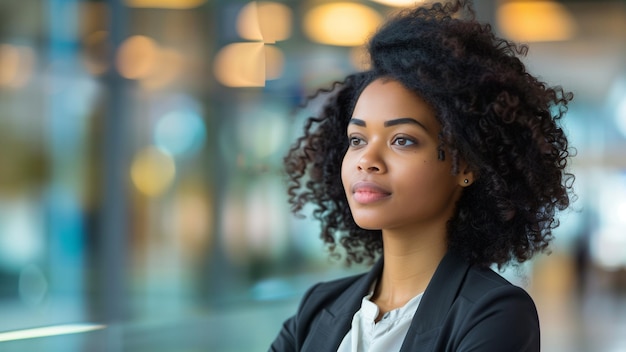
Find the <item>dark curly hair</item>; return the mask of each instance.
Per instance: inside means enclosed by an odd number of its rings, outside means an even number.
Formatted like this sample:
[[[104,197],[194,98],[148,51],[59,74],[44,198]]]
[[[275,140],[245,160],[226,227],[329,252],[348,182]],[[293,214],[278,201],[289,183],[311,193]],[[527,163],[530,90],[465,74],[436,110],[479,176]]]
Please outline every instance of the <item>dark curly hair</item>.
[[[320,90],[313,96],[328,95],[318,116],[310,117],[305,125],[304,134],[293,145],[284,160],[289,182],[288,194],[292,210],[298,214],[308,202],[316,206],[312,215],[322,223],[321,237],[333,252],[338,242],[345,248],[347,262],[371,262],[382,252],[381,230],[366,230],[358,227],[352,217],[341,181],[342,158],[348,147],[346,129],[358,96],[367,84],[380,77],[392,78],[420,96],[433,107],[442,126],[440,137],[440,158],[451,157],[454,175],[459,172],[459,162],[463,160],[477,177],[472,185],[464,189],[453,217],[448,223],[448,247],[473,264],[484,266],[496,264],[499,268],[512,261],[521,263],[547,248],[552,238],[552,230],[559,225],[555,212],[566,209],[570,204],[573,176],[565,170],[570,153],[566,136],[558,124],[573,96],[559,87],[550,87],[528,73],[519,58],[527,53],[528,48],[494,36],[490,25],[477,22],[470,1],[455,2],[403,10],[393,17],[374,34],[368,46],[372,67],[367,71],[353,74],[329,88]]]

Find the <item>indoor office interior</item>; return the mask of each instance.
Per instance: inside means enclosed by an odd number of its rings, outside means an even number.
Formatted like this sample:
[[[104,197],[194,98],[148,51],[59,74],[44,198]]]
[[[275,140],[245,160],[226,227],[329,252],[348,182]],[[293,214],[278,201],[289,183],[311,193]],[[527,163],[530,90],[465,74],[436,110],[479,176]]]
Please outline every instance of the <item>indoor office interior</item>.
[[[307,96],[352,72],[368,68],[363,43],[385,17],[416,0],[283,0],[269,1],[213,0],[0,0],[0,352],[127,352],[266,351],[285,319],[294,313],[301,295],[314,283],[368,270],[333,260],[319,238],[319,222],[291,215],[281,160],[316,106],[301,106]],[[474,0],[478,20],[489,22],[500,36],[530,46],[523,63],[547,85],[561,85],[575,95],[563,123],[576,154],[570,164],[577,200],[562,214],[550,251],[520,266],[507,268],[502,275],[529,291],[538,308],[542,332],[542,350],[554,352],[626,352],[626,1],[545,0],[541,1]]]

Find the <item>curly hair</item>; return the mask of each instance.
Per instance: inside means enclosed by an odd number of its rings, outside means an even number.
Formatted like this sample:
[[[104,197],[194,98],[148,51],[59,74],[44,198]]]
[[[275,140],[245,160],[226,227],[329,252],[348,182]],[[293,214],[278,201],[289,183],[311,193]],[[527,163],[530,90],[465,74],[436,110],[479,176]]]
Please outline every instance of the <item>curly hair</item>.
[[[573,95],[559,87],[551,87],[529,74],[519,57],[526,55],[528,48],[495,36],[490,25],[477,22],[470,1],[459,1],[403,10],[386,22],[367,43],[372,66],[369,70],[352,74],[343,81],[334,83],[331,88],[319,90],[313,97],[323,94],[328,95],[318,116],[310,117],[305,125],[304,133],[293,145],[284,160],[289,182],[289,201],[293,211],[298,214],[306,204],[314,204],[313,216],[321,222],[321,236],[333,253],[338,243],[346,249],[346,262],[373,261],[383,249],[381,230],[366,230],[357,226],[351,214],[341,180],[342,159],[348,147],[346,129],[357,99],[366,85],[380,77],[392,78],[421,97],[432,106],[441,125],[439,158],[451,157],[453,167],[451,172],[457,175],[460,161],[464,161],[477,177],[472,185],[465,188],[456,206],[455,215],[448,222],[448,247],[474,265],[500,267],[513,261],[521,263],[547,248],[553,237],[552,230],[558,226],[557,211],[566,209],[570,205],[573,176],[566,170],[570,152],[567,139],[558,122],[564,115]]]

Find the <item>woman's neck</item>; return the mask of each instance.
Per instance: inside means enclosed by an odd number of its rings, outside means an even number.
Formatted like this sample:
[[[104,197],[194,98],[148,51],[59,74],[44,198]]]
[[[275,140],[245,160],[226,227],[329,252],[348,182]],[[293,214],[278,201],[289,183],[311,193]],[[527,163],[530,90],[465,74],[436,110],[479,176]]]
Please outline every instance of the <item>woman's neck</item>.
[[[445,237],[445,232],[441,234],[434,233],[430,235],[408,236],[383,231],[383,248],[384,264],[382,274],[379,280],[372,301],[378,305],[382,315],[386,312],[403,306],[411,299],[425,290],[441,260],[447,251],[447,243]]]

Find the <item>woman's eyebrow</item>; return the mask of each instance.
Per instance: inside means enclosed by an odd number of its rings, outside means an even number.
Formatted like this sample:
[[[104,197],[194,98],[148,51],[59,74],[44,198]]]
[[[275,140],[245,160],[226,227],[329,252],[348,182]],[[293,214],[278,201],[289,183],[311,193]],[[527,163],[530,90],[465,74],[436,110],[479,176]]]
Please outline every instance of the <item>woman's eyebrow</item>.
[[[406,118],[400,118],[396,119],[388,120],[384,122],[384,127],[389,127],[402,124],[414,124],[419,126],[425,130],[428,131],[428,130],[425,125],[424,125],[420,122],[412,118],[404,117]],[[355,118],[351,118],[348,123],[363,127],[366,127],[366,122],[363,120]]]
[[[404,117],[406,118],[401,118],[390,120],[385,121],[384,123],[384,127],[389,127],[401,124],[413,124],[417,125],[421,127],[425,130],[428,131],[428,130],[425,125],[424,125],[420,122],[412,118]]]
[[[366,125],[365,121],[360,119],[352,118],[349,120],[349,124],[353,124],[358,126],[365,127]]]

